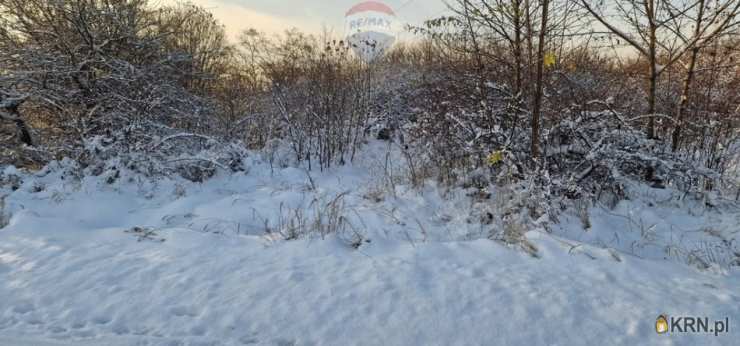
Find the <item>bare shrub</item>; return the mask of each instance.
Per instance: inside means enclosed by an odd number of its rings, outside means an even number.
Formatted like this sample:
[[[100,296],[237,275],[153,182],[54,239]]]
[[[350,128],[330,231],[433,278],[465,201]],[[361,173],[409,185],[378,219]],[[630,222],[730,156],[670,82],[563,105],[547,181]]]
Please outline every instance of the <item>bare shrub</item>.
[[[375,82],[372,67],[353,56],[349,43],[330,39],[327,35],[320,39],[294,31],[289,31],[279,40],[269,40],[254,33],[244,39],[242,43],[260,57],[258,63],[263,75],[267,78],[267,86],[273,105],[270,113],[279,121],[280,131],[277,135],[288,139],[297,160],[307,162],[310,167],[317,166],[322,169],[352,161],[364,135],[369,113],[370,92]]]

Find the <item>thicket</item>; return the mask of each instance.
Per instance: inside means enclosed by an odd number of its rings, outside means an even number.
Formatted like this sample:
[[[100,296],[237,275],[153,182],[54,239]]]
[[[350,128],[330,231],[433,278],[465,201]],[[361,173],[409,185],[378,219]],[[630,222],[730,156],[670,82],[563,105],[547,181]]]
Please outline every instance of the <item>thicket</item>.
[[[206,9],[189,4],[157,8],[143,0],[0,0],[0,163],[36,169],[55,159],[72,158],[93,175],[124,167],[150,174],[176,173],[199,182],[220,170],[244,170],[242,160],[250,149],[273,153],[287,147],[292,161],[317,170],[351,162],[366,140],[373,137],[396,142],[403,150],[415,180],[436,179],[444,183],[484,189],[497,185],[507,190],[533,223],[552,211],[553,206],[580,199],[615,201],[625,198],[624,179],[640,180],[656,187],[672,186],[695,196],[713,191],[723,198],[739,198],[740,44],[737,34],[740,1],[645,1],[651,6],[641,7],[634,1],[619,1],[629,31],[621,31],[609,23],[608,6],[586,1],[458,0],[450,4],[452,14],[409,29],[417,34],[414,42],[398,44],[381,58],[368,63],[355,57],[349,44],[328,34],[310,35],[293,30],[274,37],[249,29],[235,44],[227,41],[224,29]]]

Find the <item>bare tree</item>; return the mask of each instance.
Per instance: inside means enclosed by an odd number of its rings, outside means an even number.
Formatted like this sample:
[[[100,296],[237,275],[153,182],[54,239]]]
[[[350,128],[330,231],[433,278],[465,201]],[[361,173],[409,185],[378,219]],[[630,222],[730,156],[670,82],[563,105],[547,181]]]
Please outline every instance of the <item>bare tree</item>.
[[[737,1],[734,7],[724,7],[710,0],[698,0],[694,9],[681,15],[674,8],[668,9],[676,14],[672,17],[673,31],[680,41],[685,45],[691,44],[691,39],[695,37],[701,37],[703,32],[713,30],[711,34],[693,43],[689,51],[688,60],[683,66],[686,74],[683,82],[681,94],[675,117],[675,125],[672,135],[672,151],[677,151],[681,140],[681,135],[684,125],[686,112],[690,97],[700,53],[714,41],[721,39],[725,33],[729,33],[740,25],[740,20],[737,16],[740,9],[740,1]],[[728,19],[718,24],[707,23],[706,18],[712,18],[718,15],[715,11],[725,11],[724,15]],[[693,30],[692,35],[684,35],[683,29],[690,23]],[[715,28],[711,28],[706,25],[719,25]],[[710,12],[709,17],[706,12]]]
[[[701,22],[696,24],[701,28],[677,42],[677,30],[671,25],[680,17],[706,3],[701,0],[681,1],[659,0],[613,0],[608,7],[602,1],[580,0],[580,4],[599,22],[611,32],[635,49],[641,56],[647,59],[649,68],[647,75],[648,87],[648,125],[647,132],[649,138],[655,138],[656,91],[658,78],[689,51],[723,32],[731,25],[740,8],[740,0],[717,0],[713,12],[706,16],[703,7],[699,10],[702,14]],[[619,29],[625,25],[626,30]]]
[[[228,44],[224,27],[215,19],[213,15],[204,8],[190,3],[182,3],[171,7],[165,7],[160,10],[161,22],[159,29],[163,38],[163,43],[168,50],[187,55],[188,59],[182,62],[186,65],[181,69],[186,73],[184,83],[189,88],[200,93],[207,92],[209,87],[227,67],[232,49]]]
[[[532,136],[531,148],[533,157],[539,156],[539,146],[535,139],[539,137],[539,132],[545,74],[542,64],[546,53],[555,54],[544,49],[562,49],[564,43],[580,26],[580,18],[575,14],[577,9],[572,1],[486,0],[458,0],[448,7],[457,15],[457,23],[461,28],[466,40],[471,43],[468,52],[478,68],[476,74],[480,82],[486,80],[486,66],[492,63],[510,66],[513,73],[511,86],[512,94],[518,99],[527,100],[531,114]],[[483,93],[482,99],[489,98]],[[490,88],[478,88],[485,91]]]

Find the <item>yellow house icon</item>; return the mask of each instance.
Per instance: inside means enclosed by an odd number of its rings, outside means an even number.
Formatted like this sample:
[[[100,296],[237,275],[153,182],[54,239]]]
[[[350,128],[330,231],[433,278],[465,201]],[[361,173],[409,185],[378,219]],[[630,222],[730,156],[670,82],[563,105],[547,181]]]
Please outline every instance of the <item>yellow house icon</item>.
[[[667,316],[665,315],[660,315],[657,319],[655,324],[655,328],[657,333],[660,334],[666,333],[668,330],[668,323]]]

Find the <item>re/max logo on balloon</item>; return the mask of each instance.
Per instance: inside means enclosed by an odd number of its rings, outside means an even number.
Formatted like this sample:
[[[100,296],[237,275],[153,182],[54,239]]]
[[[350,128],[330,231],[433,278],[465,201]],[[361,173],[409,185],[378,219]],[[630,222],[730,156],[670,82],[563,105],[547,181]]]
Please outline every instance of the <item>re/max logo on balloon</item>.
[[[348,26],[350,31],[353,32],[358,30],[362,30],[370,27],[373,28],[382,28],[386,30],[392,30],[392,21],[385,18],[368,17],[370,18],[360,18],[349,21]]]
[[[394,30],[395,19],[396,20],[394,11],[387,5],[378,1],[364,1],[350,8],[345,15],[345,34],[347,39],[356,55],[365,61],[370,62],[383,55],[395,43],[396,37]]]

